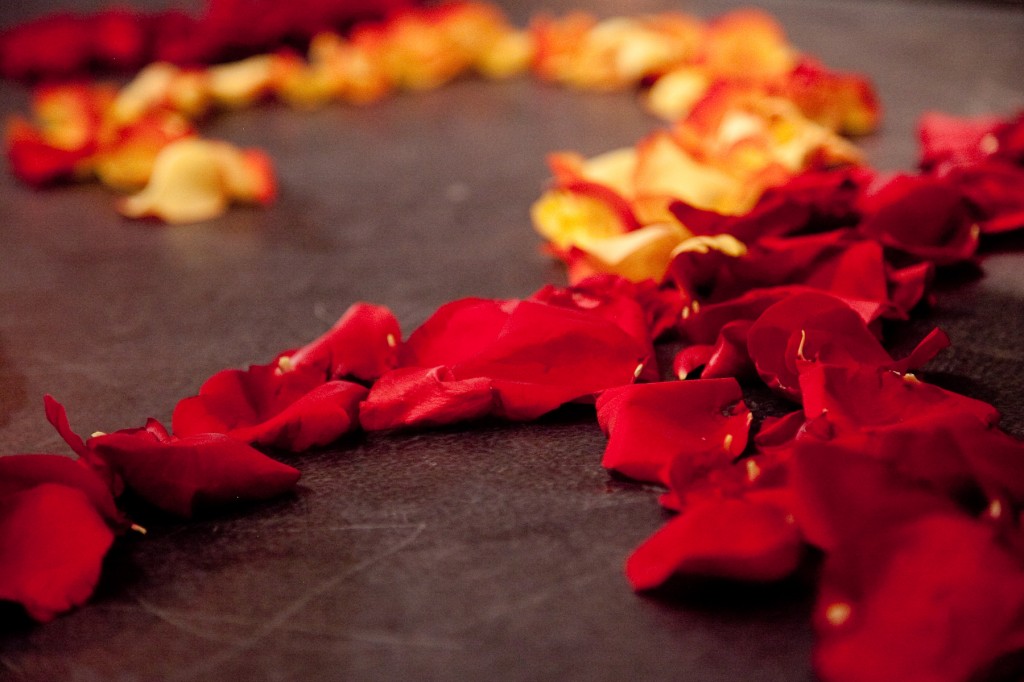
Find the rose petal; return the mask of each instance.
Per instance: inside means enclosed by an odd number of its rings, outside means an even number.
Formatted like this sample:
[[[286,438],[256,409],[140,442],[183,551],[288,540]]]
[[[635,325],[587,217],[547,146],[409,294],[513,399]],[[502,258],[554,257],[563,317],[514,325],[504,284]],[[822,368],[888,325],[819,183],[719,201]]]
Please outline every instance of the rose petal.
[[[79,488],[56,483],[41,483],[16,492],[0,493],[0,599],[20,603],[32,618],[43,623],[59,614],[84,603],[92,593],[99,577],[103,559],[113,542],[114,534],[88,495]],[[10,457],[0,458],[1,465]]]
[[[124,481],[126,486],[146,501],[163,510],[187,518],[201,508],[245,501],[253,501],[269,499],[291,491],[299,479],[299,471],[270,458],[242,442],[218,433],[195,435],[164,441],[144,429],[114,433],[91,438],[86,445],[110,465]]]
[[[668,469],[676,458],[685,458],[699,461],[728,462],[745,449],[750,418],[738,384],[732,378],[683,382],[668,382],[634,385],[612,388],[602,393],[597,402],[598,422],[609,439],[602,461],[604,467],[635,479],[668,484]]]
[[[214,433],[224,433],[242,441],[300,452],[314,446],[325,445],[358,428],[358,404],[366,395],[367,389],[360,385],[343,381],[325,381],[323,372],[312,366],[282,369],[280,362],[267,365],[255,365],[246,370],[225,370],[214,375],[201,386],[198,395],[179,402],[174,411],[172,422],[175,433],[180,436]]]
[[[276,187],[269,160],[262,152],[238,150],[227,143],[187,138],[173,142],[162,149],[155,159],[149,184],[140,192],[120,200],[119,209],[125,216],[134,218],[155,217],[170,223],[189,223],[212,219],[222,214],[232,199],[256,203],[269,203],[275,197]]]
[[[38,454],[0,456],[0,498],[4,498],[43,484],[54,484],[79,491],[85,496],[97,512],[101,514],[111,526],[123,525],[124,516],[117,510],[110,487],[92,469],[81,461],[58,455]]]
[[[858,229],[888,247],[894,248],[917,258],[942,265],[968,259],[977,250],[979,229],[970,215],[966,201],[955,185],[940,178],[925,176],[896,175],[868,188],[860,203],[863,218]]]
[[[331,329],[319,338],[297,350],[290,358],[290,364],[298,368],[308,366],[317,368],[334,379],[349,377],[368,382],[372,382],[397,365],[398,345],[401,341],[401,333],[397,319],[387,307],[364,303],[356,303],[349,307]]]
[[[531,301],[494,301],[479,299],[463,299],[443,306],[411,335],[401,350],[400,365],[436,371],[428,383],[457,382],[478,379],[486,381],[470,384],[472,391],[482,391],[485,385],[495,391],[493,414],[505,419],[530,420],[576,399],[589,399],[606,388],[631,383],[643,370],[644,348],[619,327],[597,312],[574,309]],[[393,392],[403,385],[401,381],[391,384],[388,403],[401,402],[401,397]],[[416,381],[409,384],[411,402],[423,396]],[[419,408],[411,404],[401,410],[415,414]],[[372,406],[375,400],[372,394],[366,406]],[[449,414],[457,416],[462,412],[458,409]]]
[[[495,398],[491,380],[486,377],[476,377],[460,380],[454,379],[451,370],[444,367],[430,368],[404,368],[385,373],[372,387],[366,400],[360,407],[360,418],[363,428],[370,431],[401,427],[442,425],[481,418],[493,413]]]
[[[792,573],[798,565],[802,551],[802,542],[795,525],[788,520],[786,512],[773,505],[738,499],[724,499],[691,507],[670,521],[635,550],[626,562],[626,575],[635,590],[646,590],[660,586],[673,575],[706,576],[748,581],[767,582],[781,579]]]
[[[1024,576],[1019,559],[1011,556],[994,537],[993,529],[964,516],[936,513],[905,523],[878,528],[836,551],[826,563],[814,620],[819,639],[814,656],[816,670],[821,678],[838,682],[885,679],[948,682],[968,679],[994,662],[1000,655],[1018,650],[1024,643]]]
[[[909,356],[900,361],[894,361],[858,314],[845,303],[826,294],[802,293],[784,299],[767,309],[751,326],[746,338],[748,352],[761,377],[770,388],[790,399],[799,402],[801,394],[798,376],[800,362],[817,362],[825,364],[887,368],[902,372],[919,367],[932,359],[936,353],[949,345],[948,336],[936,329],[919,344]]]

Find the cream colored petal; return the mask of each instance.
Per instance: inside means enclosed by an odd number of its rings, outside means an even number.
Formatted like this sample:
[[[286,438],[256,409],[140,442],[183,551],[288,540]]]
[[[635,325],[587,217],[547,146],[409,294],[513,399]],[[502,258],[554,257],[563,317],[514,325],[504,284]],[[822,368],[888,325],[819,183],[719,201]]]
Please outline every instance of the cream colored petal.
[[[180,68],[165,62],[156,62],[144,68],[130,83],[120,90],[112,106],[111,112],[115,121],[122,125],[134,123],[153,108],[164,103],[167,99],[174,81],[180,72]]]
[[[645,96],[645,107],[653,114],[666,121],[674,121],[686,116],[692,108],[706,93],[710,85],[710,80],[704,70],[694,67],[682,67],[672,71],[657,79]]]
[[[170,223],[187,223],[204,221],[221,215],[228,206],[228,192],[222,176],[219,143],[202,140],[187,139],[170,144],[164,148],[157,157],[149,183],[141,192],[123,199],[117,206],[123,215],[134,218],[155,217]]]
[[[258,55],[239,61],[212,67],[208,70],[210,93],[218,104],[225,107],[234,108],[248,106],[264,95],[271,86],[274,72],[274,55]]]

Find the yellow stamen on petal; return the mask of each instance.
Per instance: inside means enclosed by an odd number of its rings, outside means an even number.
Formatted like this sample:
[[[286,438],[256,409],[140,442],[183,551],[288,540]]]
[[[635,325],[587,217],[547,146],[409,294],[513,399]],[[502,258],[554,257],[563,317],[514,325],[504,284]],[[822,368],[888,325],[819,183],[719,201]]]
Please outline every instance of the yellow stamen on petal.
[[[746,467],[747,477],[750,482],[754,482],[761,474],[761,469],[757,463],[752,459],[747,459],[745,465]]]
[[[796,353],[798,359],[804,361],[808,360],[807,359],[804,353],[807,337],[806,330],[800,329],[800,341],[797,348]]]
[[[848,621],[852,614],[852,608],[850,604],[843,602],[836,602],[828,606],[825,611],[825,619],[832,627],[839,627],[843,625]]]

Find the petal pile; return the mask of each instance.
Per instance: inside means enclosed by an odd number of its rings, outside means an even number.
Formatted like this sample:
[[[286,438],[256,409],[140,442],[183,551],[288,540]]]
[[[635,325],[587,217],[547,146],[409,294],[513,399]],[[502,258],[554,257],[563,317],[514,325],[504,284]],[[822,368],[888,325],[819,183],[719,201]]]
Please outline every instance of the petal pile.
[[[57,116],[37,110],[34,122],[20,118],[8,128],[7,143],[9,160],[17,177],[34,186],[95,177],[117,191],[147,189],[118,203],[123,215],[175,223],[209,220],[221,214],[233,200],[264,205],[274,201],[274,174],[264,154],[196,140],[192,122],[215,110],[250,106],[272,97],[300,109],[338,101],[365,105],[401,90],[431,90],[467,73],[500,79],[528,72],[543,80],[589,90],[610,90],[644,86],[648,107],[674,124],[631,147],[589,161],[571,154],[552,154],[552,167],[560,181],[533,208],[536,226],[580,275],[612,272],[636,281],[661,278],[677,249],[685,247],[696,230],[672,217],[673,202],[733,216],[745,213],[765,191],[802,172],[859,162],[860,152],[837,133],[869,133],[878,123],[878,106],[871,87],[862,77],[832,73],[792,47],[773,18],[755,11],[735,11],[708,22],[680,13],[599,20],[585,13],[536,18],[526,30],[513,27],[495,6],[469,0],[421,8],[406,0],[303,0],[274,8],[254,7],[256,0],[211,0],[199,19],[171,11],[146,16],[122,11],[80,16],[60,14],[0,34],[0,75],[18,78],[69,76],[92,65],[133,67],[152,60],[126,87],[87,99],[92,126],[83,130],[76,86],[54,86],[64,101]],[[267,51],[286,39],[309,43],[305,58],[287,50]],[[47,60],[45,51],[24,49],[30,42],[60,43]],[[345,35],[336,32],[341,25],[372,17],[381,20],[357,22]]]
[[[526,30],[516,29],[492,6],[469,1],[413,10],[402,0],[342,3],[300,0],[242,22],[251,0],[212,0],[200,20],[168,11],[148,18],[120,11],[46,18],[0,35],[0,74],[20,78],[46,77],[160,57],[123,89],[78,84],[41,86],[34,95],[32,119],[14,119],[7,131],[7,151],[15,176],[35,187],[92,177],[131,194],[118,204],[125,215],[191,223],[220,215],[232,201],[266,204],[277,194],[273,171],[265,154],[199,138],[192,123],[210,111],[251,105],[272,96],[301,108],[336,101],[365,104],[397,90],[430,90],[470,71],[498,79],[528,70],[542,80],[588,90],[640,89],[647,108],[671,123],[634,145],[589,158],[564,150],[548,157],[554,181],[531,209],[535,227],[567,267],[571,287],[546,286],[525,300],[462,299],[444,305],[405,338],[393,313],[383,306],[356,303],[325,334],[266,363],[217,372],[174,408],[171,434],[158,422],[83,439],[72,430],[63,407],[47,395],[44,412],[77,457],[30,453],[0,457],[0,600],[17,602],[42,622],[89,599],[114,538],[132,526],[125,513],[132,499],[183,518],[241,500],[268,500],[295,489],[300,472],[256,449],[297,452],[353,438],[362,431],[444,425],[484,418],[531,421],[568,403],[592,403],[608,441],[601,464],[613,474],[661,486],[660,504],[675,515],[626,559],[626,578],[639,591],[697,577],[772,583],[795,572],[812,546],[825,555],[814,614],[816,674],[827,682],[968,680],[1024,646],[1024,443],[1001,430],[995,407],[920,380],[915,374],[950,343],[938,328],[898,360],[883,345],[882,326],[910,317],[948,266],[974,259],[986,235],[1024,228],[1024,115],[962,119],[932,113],[922,117],[919,173],[882,174],[863,165],[860,151],[842,136],[873,131],[881,109],[866,78],[831,71],[790,45],[775,19],[751,9],[705,22],[680,14],[599,20],[585,13],[537,17]],[[756,419],[743,395],[752,382],[794,404],[787,414]],[[263,53],[287,37],[311,38],[306,60],[290,52]],[[656,341],[678,343],[670,382],[657,362]],[[343,20],[398,9],[382,20],[332,34]],[[197,67],[230,54],[239,61]],[[33,40],[51,48],[22,50]]]

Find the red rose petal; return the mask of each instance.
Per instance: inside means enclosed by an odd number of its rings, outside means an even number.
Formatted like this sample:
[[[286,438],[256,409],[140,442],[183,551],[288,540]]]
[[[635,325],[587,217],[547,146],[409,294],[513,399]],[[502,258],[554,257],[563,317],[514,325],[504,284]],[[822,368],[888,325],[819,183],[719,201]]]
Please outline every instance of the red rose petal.
[[[739,580],[766,582],[784,578],[797,568],[802,552],[802,542],[796,527],[787,517],[787,513],[774,505],[738,499],[725,499],[691,507],[670,521],[635,550],[626,562],[626,576],[635,590],[646,590],[660,586],[673,575],[708,576]]]
[[[888,524],[901,523],[938,511],[956,511],[955,505],[935,491],[920,486],[897,474],[889,464],[855,451],[831,444],[803,441],[795,447],[790,467],[790,481],[793,494],[793,513],[807,541],[825,551],[833,551],[855,541],[861,533],[872,533]]]
[[[507,420],[530,420],[573,400],[588,399],[608,387],[630,384],[642,371],[646,348],[599,312],[526,301],[495,301],[479,299],[465,299],[445,305],[409,337],[400,354],[401,365],[424,371],[394,375],[385,388],[375,387],[364,407],[372,415],[381,409],[389,415],[416,415],[425,410],[433,424],[439,416],[452,419],[475,418],[486,403],[482,393],[493,389],[492,414]],[[370,415],[367,428],[385,428],[402,424]],[[442,404],[448,395],[455,403],[450,410]],[[428,399],[430,403],[420,408],[415,402]],[[471,395],[469,411],[461,404]]]
[[[704,367],[701,378],[707,379],[733,377],[742,378],[755,373],[747,348],[747,335],[752,322],[745,320],[736,320],[722,325],[717,339],[713,345],[694,345],[683,348],[677,355],[674,361],[673,369],[678,378],[684,379],[700,366]]]
[[[493,414],[495,398],[491,380],[485,377],[476,377],[463,380],[454,379],[450,370],[443,367],[430,368],[405,368],[386,373],[373,387],[360,409],[360,417],[363,428],[370,431],[409,426],[435,426],[476,419]]]
[[[998,423],[999,413],[993,406],[892,372],[872,368],[831,366],[813,363],[801,369],[800,377],[805,413],[810,420],[826,412],[829,420],[841,428],[849,430],[904,422],[926,412],[930,414],[967,414],[986,427]]]
[[[5,491],[0,496],[0,599],[20,603],[34,620],[45,622],[59,614],[85,602],[92,593],[99,577],[103,559],[114,539],[114,533],[89,496],[79,488],[56,483],[41,483],[16,492]],[[3,457],[1,463],[13,457]]]
[[[759,374],[770,388],[795,401],[801,400],[796,363],[798,359],[812,359],[831,364],[863,364],[878,366],[891,362],[891,358],[857,313],[844,303],[826,294],[804,293],[786,298],[767,309],[752,325],[747,336],[748,351]]]
[[[821,422],[821,429],[806,436],[826,440],[886,462],[896,472],[916,485],[926,486],[953,499],[969,502],[978,498],[1011,500],[1016,504],[1024,504],[1024,444],[997,429],[998,413],[992,406],[907,377],[866,368],[810,366],[801,374],[805,411],[812,422]]]
[[[943,176],[963,194],[972,211],[974,217],[978,222],[982,234],[991,234],[1024,228],[1024,168],[998,160],[990,160],[973,165],[954,168]]]
[[[919,367],[932,359],[936,353],[949,345],[948,336],[936,329],[924,339],[906,359],[894,361],[857,313],[842,301],[828,295],[816,293],[802,293],[786,298],[767,309],[751,326],[746,338],[748,352],[761,377],[770,388],[795,401],[801,398],[797,364],[808,361],[836,365],[882,367],[905,372],[910,369]]]
[[[1024,567],[997,542],[992,528],[963,516],[937,513],[908,522],[875,529],[834,553],[826,564],[814,620],[819,639],[814,656],[817,675],[831,682],[898,679],[907,682],[952,682],[969,679],[1003,654],[1018,651],[1024,644]]]
[[[225,433],[243,441],[296,451],[330,443],[358,427],[357,405],[366,395],[367,389],[357,384],[341,381],[324,381],[324,374],[317,367],[298,367],[284,371],[279,364],[251,366],[248,371],[228,370],[217,373],[202,385],[198,395],[181,401],[175,408],[172,421],[175,433],[181,436],[209,433]]]
[[[923,169],[932,171],[953,166],[969,165],[983,161],[992,154],[992,145],[984,142],[986,136],[994,136],[1002,121],[999,117],[987,116],[975,118],[959,118],[936,112],[928,112],[919,119],[918,132],[921,149],[920,165]]]
[[[242,500],[264,500],[281,495],[293,489],[300,475],[296,469],[269,458],[245,443],[219,433],[206,434],[163,440],[146,429],[122,431],[89,439],[87,446],[106,462],[124,481],[126,486],[148,502],[165,511],[187,518],[201,507],[227,504]]]
[[[309,366],[323,371],[332,378],[337,379],[349,377],[368,382],[372,382],[397,365],[397,349],[401,339],[401,333],[397,319],[387,307],[357,302],[351,306],[327,333],[299,349],[290,356],[290,363],[297,368]]]
[[[80,491],[90,502],[95,509],[113,526],[123,525],[123,517],[116,507],[111,489],[92,469],[81,461],[58,455],[42,454],[0,456],[0,499],[10,496],[38,485],[55,484]]]
[[[678,200],[668,208],[688,229],[697,234],[714,234],[727,233],[746,243],[752,243],[762,238],[793,235],[805,232],[823,232],[855,224],[858,217],[855,201],[861,190],[871,180],[872,172],[864,168],[849,167],[833,170],[810,170],[795,176],[782,185],[768,188],[753,209],[739,216],[727,216],[695,208]]]
[[[450,366],[475,356],[498,338],[517,302],[472,298],[465,298],[443,305],[426,321],[412,333],[402,348],[400,356],[400,366],[434,367],[444,365]]]
[[[862,221],[859,228],[864,234],[876,239],[885,246],[897,249],[914,257],[941,265],[969,259],[977,249],[979,230],[968,209],[968,204],[956,185],[941,178],[926,176],[895,175],[870,188],[861,199]]]
[[[602,461],[604,467],[635,479],[668,484],[668,468],[676,458],[685,458],[703,462],[728,463],[745,449],[750,421],[748,409],[742,401],[742,393],[737,382],[731,379],[718,379],[631,385],[608,389],[597,400],[597,413],[599,424],[609,439]]]
[[[644,368],[639,378],[655,382],[661,377],[654,354],[653,333],[646,311],[634,297],[617,290],[616,283],[620,278],[613,276],[594,276],[568,288],[558,288],[550,285],[533,294],[529,300],[597,315],[614,324],[636,341],[637,345],[645,349]],[[627,280],[620,280],[631,285]]]
[[[859,237],[851,230],[838,230],[829,233],[795,237],[768,237],[748,245],[748,254],[737,258],[724,258],[716,254],[681,254],[672,264],[670,274],[684,290],[710,289],[709,300],[713,302],[725,301],[746,294],[754,289],[797,285],[823,290],[843,298],[878,302],[882,305],[889,304],[888,280],[882,248],[876,242]],[[693,281],[693,273],[703,271],[698,261],[710,257],[718,261],[712,272],[713,281]]]

